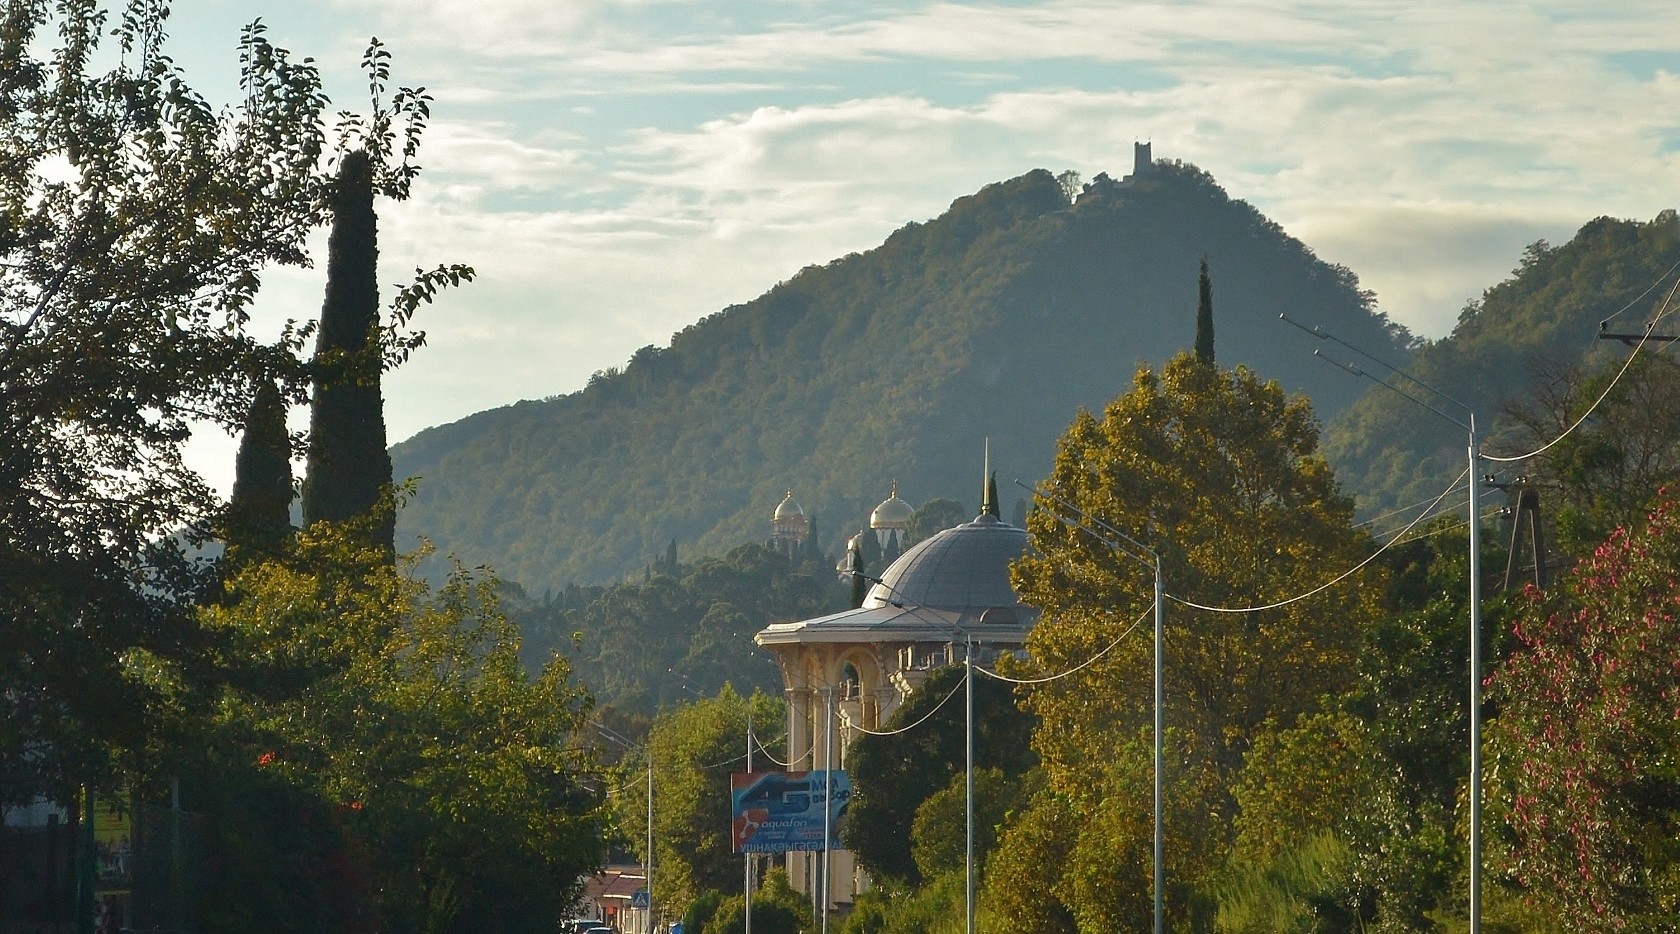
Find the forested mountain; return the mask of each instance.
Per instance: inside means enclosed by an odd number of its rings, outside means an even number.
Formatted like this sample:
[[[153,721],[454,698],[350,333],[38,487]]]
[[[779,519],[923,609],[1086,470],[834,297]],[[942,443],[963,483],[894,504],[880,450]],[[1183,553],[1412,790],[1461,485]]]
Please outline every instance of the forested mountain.
[[[1484,453],[1506,456],[1524,455],[1556,434],[1541,438],[1511,411],[1570,393],[1568,383],[1624,361],[1630,349],[1619,342],[1599,339],[1601,322],[1611,333],[1639,333],[1667,298],[1680,248],[1680,228],[1673,210],[1665,210],[1649,222],[1599,218],[1585,224],[1567,244],[1554,247],[1541,240],[1527,248],[1512,275],[1467,306],[1450,336],[1418,348],[1409,367],[1410,373],[1474,410]],[[1393,392],[1346,375],[1345,381],[1371,387],[1363,399],[1328,421],[1324,449],[1345,489],[1357,493],[1364,514],[1433,498],[1467,467],[1467,430]],[[1402,382],[1397,386],[1423,398],[1454,419],[1465,420],[1465,409]],[[1525,465],[1493,465],[1505,480],[1531,469]],[[1325,353],[1362,365],[1366,362],[1330,346]],[[1655,332],[1676,333],[1671,320]],[[1663,345],[1651,344],[1647,352],[1658,353]]]
[[[1003,477],[1037,478],[1049,468],[1054,441],[1080,406],[1099,407],[1128,385],[1138,361],[1160,362],[1194,341],[1199,261],[1206,256],[1213,281],[1217,356],[1222,365],[1245,364],[1293,391],[1309,393],[1324,416],[1343,410],[1366,387],[1310,359],[1297,333],[1277,323],[1284,310],[1396,359],[1407,356],[1411,336],[1376,311],[1350,271],[1324,262],[1245,202],[1232,199],[1204,172],[1186,164],[1158,162],[1127,182],[1099,175],[1072,203],[1055,177],[1041,169],[959,199],[937,220],[907,224],[876,249],[805,269],[757,299],[716,313],[676,334],[667,348],[644,347],[623,367],[602,371],[579,393],[491,410],[422,433],[393,449],[396,477],[420,477],[419,491],[400,519],[404,536],[420,533],[470,564],[485,563],[534,590],[638,574],[675,539],[687,554],[721,554],[741,543],[766,539],[770,514],[788,489],[819,523],[821,550],[835,553],[894,482],[912,504],[938,496],[969,497],[979,486],[984,438]]]

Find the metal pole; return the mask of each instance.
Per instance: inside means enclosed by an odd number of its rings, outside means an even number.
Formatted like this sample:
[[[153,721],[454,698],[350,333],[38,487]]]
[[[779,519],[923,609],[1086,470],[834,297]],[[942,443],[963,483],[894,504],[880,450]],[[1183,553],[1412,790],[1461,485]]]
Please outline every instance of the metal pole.
[[[1470,567],[1469,571],[1470,629],[1469,667],[1470,763],[1470,866],[1469,921],[1471,934],[1479,934],[1481,915],[1481,750],[1479,737],[1481,728],[1480,693],[1481,624],[1480,574],[1479,451],[1473,410],[1469,417],[1469,471],[1470,490],[1469,505]]]
[[[1153,808],[1154,836],[1153,845],[1154,879],[1153,934],[1163,934],[1164,844],[1163,744],[1164,740],[1164,650],[1164,580],[1161,557],[1156,553],[1154,590],[1155,612],[1153,641],[1154,663],[1153,682],[1154,701]]]
[[[965,772],[966,850],[965,854],[966,920],[966,934],[974,934],[975,926],[974,785],[974,699],[975,693],[972,634],[966,634],[965,666],[966,670],[966,704],[965,739],[966,749]]]
[[[1481,800],[1482,768],[1480,743],[1481,721],[1480,698],[1481,642],[1479,464],[1480,456],[1473,408],[1427,383],[1316,327],[1309,328],[1280,314],[1281,319],[1321,340],[1331,339],[1464,410],[1467,415],[1467,423],[1454,418],[1432,405],[1354,366],[1333,360],[1315,350],[1314,355],[1354,375],[1367,378],[1467,430],[1470,492],[1469,501],[1469,577],[1470,624],[1469,669],[1470,736],[1469,817],[1469,934],[1480,934],[1481,906]]]
[[[827,934],[829,910],[831,899],[830,887],[831,879],[830,841],[832,832],[831,821],[833,810],[831,803],[832,781],[833,731],[832,727],[834,705],[833,688],[824,688],[826,700],[825,709],[824,774],[824,835],[821,874],[821,934]]]
[[[747,851],[744,855],[745,868],[744,873],[744,934],[751,934],[752,926],[752,867],[753,854]],[[747,702],[747,737],[746,768],[749,775],[753,770],[753,738],[751,696]]]
[[[648,895],[647,922],[647,931],[652,934],[653,930],[654,905],[653,896],[653,873],[654,861],[653,838],[653,776],[654,770],[651,743],[645,749],[647,756],[648,773],[647,778],[647,853],[644,872]]]

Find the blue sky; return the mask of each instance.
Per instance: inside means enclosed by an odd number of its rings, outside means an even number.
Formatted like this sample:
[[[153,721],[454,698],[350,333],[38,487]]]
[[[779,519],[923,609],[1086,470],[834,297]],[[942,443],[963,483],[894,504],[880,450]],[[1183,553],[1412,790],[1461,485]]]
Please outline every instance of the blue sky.
[[[1152,140],[1156,157],[1191,161],[1376,292],[1380,309],[1426,338],[1446,335],[1466,302],[1508,274],[1533,239],[1563,240],[1596,215],[1647,219],[1680,200],[1680,5],[1668,0],[1562,0],[1536,3],[1358,0],[924,3],[848,0],[198,0],[175,6],[171,48],[211,99],[230,98],[239,25],[261,16],[274,43],[318,59],[336,104],[355,110],[366,96],[355,66],[370,35],[392,50],[395,83],[424,86],[436,97],[413,200],[381,206],[382,280],[393,285],[415,266],[464,261],[482,278],[422,312],[431,343],[386,383],[392,440],[496,405],[562,394],[700,318],[758,295],[803,267],[874,246],[907,221],[928,219],[978,187],[1037,168],[1124,175],[1136,140]],[[269,323],[315,312],[321,298],[319,270],[270,276],[260,308]],[[232,444],[207,438],[199,449],[205,471],[220,481]]]

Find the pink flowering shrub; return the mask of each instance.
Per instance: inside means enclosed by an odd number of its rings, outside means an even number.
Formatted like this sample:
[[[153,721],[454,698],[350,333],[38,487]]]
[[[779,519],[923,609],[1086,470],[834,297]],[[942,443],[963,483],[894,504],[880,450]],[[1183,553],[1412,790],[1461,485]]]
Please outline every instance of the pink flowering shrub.
[[[1563,929],[1581,931],[1666,929],[1680,913],[1680,572],[1680,506],[1665,492],[1642,529],[1617,531],[1550,593],[1530,592],[1517,612],[1514,633],[1520,646],[1489,681],[1492,719],[1488,730],[1490,827],[1488,855],[1500,878],[1517,888],[1532,905],[1553,912]]]

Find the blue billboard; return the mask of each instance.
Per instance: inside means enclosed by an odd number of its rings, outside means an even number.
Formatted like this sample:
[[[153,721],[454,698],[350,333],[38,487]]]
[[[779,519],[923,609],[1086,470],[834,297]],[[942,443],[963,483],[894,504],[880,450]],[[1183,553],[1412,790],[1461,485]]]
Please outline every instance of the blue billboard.
[[[825,816],[829,832],[826,849],[840,849],[840,830],[852,793],[849,778],[843,770],[826,771],[733,773],[730,779],[732,798],[732,853],[769,853],[795,851],[819,851],[825,849]]]

